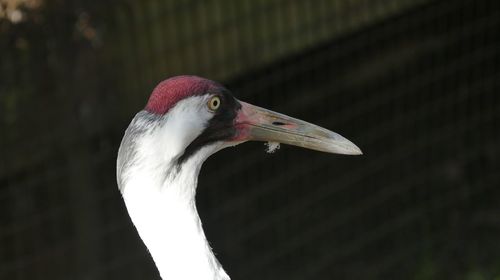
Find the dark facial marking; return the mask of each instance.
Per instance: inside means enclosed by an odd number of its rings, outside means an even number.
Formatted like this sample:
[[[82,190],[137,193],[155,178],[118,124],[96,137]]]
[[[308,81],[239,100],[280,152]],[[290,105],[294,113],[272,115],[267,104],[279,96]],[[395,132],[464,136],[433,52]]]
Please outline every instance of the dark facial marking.
[[[230,139],[235,136],[236,130],[233,123],[236,116],[242,105],[234,98],[230,92],[225,89],[221,89],[219,90],[206,93],[209,94],[216,94],[220,99],[220,106],[215,112],[214,117],[209,122],[204,131],[194,140],[190,143],[183,153],[178,159],[177,163],[180,165],[202,147],[215,142]]]

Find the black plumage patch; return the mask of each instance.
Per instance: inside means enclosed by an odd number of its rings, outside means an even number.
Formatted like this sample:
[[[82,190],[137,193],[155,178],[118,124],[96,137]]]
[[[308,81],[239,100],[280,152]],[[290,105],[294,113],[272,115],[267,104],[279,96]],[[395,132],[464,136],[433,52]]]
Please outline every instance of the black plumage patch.
[[[220,99],[221,103],[214,116],[209,122],[207,126],[203,132],[189,144],[182,155],[178,157],[177,164],[180,165],[201,148],[209,144],[216,142],[230,139],[235,136],[236,132],[234,125],[234,120],[241,107],[241,105],[232,95],[227,89],[222,89],[217,92],[209,92],[206,94],[217,95]]]

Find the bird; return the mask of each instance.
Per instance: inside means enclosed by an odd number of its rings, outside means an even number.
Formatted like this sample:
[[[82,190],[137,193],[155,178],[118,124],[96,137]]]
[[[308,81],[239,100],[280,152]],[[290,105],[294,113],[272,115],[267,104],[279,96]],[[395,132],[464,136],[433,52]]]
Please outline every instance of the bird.
[[[195,197],[199,173],[203,163],[211,155],[222,149],[240,144],[247,141],[258,141],[287,144],[324,152],[351,155],[362,154],[361,150],[353,143],[340,135],[319,126],[238,100],[233,94],[220,83],[201,77],[189,75],[171,77],[159,83],[153,90],[145,107],[134,116],[124,134],[117,154],[117,183],[129,215],[140,237],[146,246],[157,268],[161,278],[165,280],[226,280],[230,278],[214,254],[205,235],[196,205]]]

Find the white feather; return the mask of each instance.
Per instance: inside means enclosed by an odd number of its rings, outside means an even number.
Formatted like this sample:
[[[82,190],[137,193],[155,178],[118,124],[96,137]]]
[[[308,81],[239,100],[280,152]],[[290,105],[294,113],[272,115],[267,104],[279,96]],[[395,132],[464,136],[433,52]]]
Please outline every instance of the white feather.
[[[204,107],[206,103],[205,97],[198,96],[188,98],[180,102],[167,114],[162,126],[156,128],[150,133],[142,136],[137,140],[138,147],[136,164],[128,168],[122,176],[124,178],[123,197],[130,216],[142,240],[148,248],[163,279],[168,280],[194,279],[201,280],[225,280],[230,279],[215,257],[205,237],[200,219],[196,209],[195,196],[198,175],[202,164],[210,155],[225,147],[225,143],[219,142],[202,148],[187,160],[176,175],[165,176],[172,164],[174,157],[183,152],[187,145],[201,133],[212,116],[211,112]]]
[[[267,153],[273,153],[280,148],[280,143],[278,142],[266,142],[265,144],[267,147]]]

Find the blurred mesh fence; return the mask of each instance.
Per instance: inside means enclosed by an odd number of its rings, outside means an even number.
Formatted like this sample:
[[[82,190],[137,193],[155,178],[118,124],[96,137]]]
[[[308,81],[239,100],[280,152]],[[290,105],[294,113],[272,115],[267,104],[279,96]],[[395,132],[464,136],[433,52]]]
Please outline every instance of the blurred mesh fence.
[[[115,183],[115,156],[123,132],[135,112],[141,109],[155,84],[166,77],[186,73],[204,76],[224,83],[240,99],[325,126],[353,140],[366,154],[360,157],[333,156],[284,146],[275,154],[266,154],[261,143],[251,143],[220,152],[208,160],[201,172],[197,201],[207,236],[224,267],[234,279],[500,279],[500,183],[499,166],[500,1],[451,0],[447,1],[414,0],[370,1],[357,0],[291,1],[227,1],[221,0],[199,1],[9,1],[3,2],[0,17],[0,279],[159,279],[151,260],[129,220]]]

